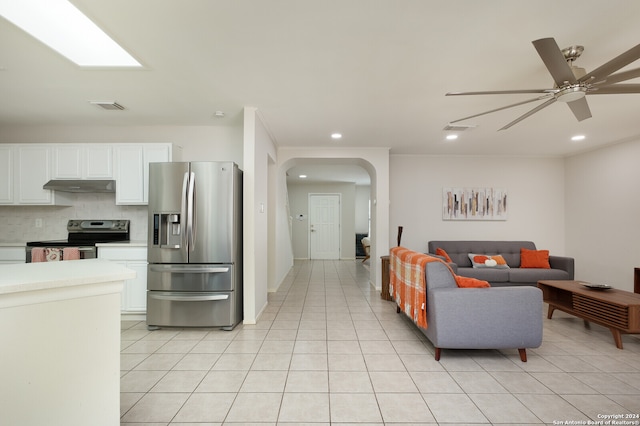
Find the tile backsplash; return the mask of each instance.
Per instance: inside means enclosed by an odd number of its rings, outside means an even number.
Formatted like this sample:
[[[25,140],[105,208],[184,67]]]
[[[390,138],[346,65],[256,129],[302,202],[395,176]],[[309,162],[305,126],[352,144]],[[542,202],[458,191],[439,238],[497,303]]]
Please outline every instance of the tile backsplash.
[[[140,241],[147,241],[147,206],[116,206],[115,201],[115,194],[91,193],[70,194],[72,201],[72,206],[0,206],[0,242],[21,242],[54,240],[67,238],[66,224],[69,219],[129,219],[131,223],[131,240]],[[42,219],[42,227],[36,227],[36,219]]]

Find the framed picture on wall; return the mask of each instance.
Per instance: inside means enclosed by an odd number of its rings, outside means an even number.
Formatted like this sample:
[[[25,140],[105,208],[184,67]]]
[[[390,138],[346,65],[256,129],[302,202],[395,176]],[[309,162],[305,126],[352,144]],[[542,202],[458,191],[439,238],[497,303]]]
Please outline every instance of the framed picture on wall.
[[[451,187],[449,188],[443,188],[442,203],[442,216],[443,220],[478,220],[503,221],[507,219],[507,191],[503,188],[481,187],[465,187],[461,188]]]

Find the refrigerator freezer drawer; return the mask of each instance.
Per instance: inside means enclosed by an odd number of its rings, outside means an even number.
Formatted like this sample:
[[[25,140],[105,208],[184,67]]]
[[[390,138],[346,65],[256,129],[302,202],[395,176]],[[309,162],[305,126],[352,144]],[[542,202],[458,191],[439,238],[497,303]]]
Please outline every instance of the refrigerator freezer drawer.
[[[242,320],[242,301],[237,298],[235,292],[167,292],[147,291],[147,326],[194,327],[221,327],[230,330]]]
[[[205,292],[208,291],[234,291],[235,274],[234,265],[226,264],[200,265],[196,264],[148,264],[147,286],[148,290],[159,291]]]

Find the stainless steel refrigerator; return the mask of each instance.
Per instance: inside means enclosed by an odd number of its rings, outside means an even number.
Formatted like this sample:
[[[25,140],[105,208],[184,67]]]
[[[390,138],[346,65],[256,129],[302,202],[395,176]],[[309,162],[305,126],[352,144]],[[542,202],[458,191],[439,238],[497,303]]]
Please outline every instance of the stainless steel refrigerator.
[[[171,162],[167,163],[151,163],[149,169],[149,217],[147,303],[147,324],[150,329],[164,326],[181,327],[219,327],[230,330],[242,320],[243,295],[242,262],[242,171],[233,162]]]

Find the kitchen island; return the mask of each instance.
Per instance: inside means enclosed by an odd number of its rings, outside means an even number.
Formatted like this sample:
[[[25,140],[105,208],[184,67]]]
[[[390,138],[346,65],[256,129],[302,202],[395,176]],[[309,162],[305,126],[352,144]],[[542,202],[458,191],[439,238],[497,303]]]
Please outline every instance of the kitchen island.
[[[4,425],[119,425],[120,327],[120,295],[124,281],[135,277],[135,273],[122,265],[102,260],[84,260],[7,265],[0,266],[0,375],[3,382],[0,388],[0,416]]]

